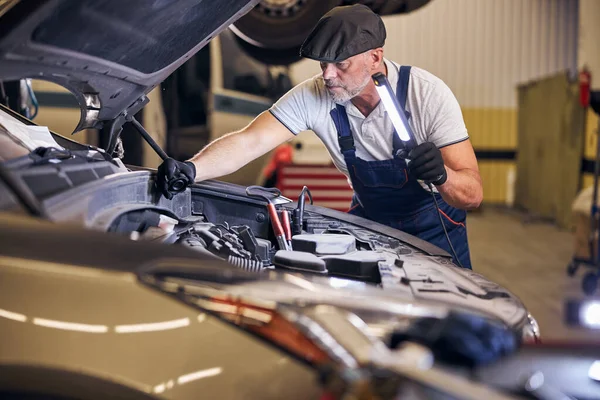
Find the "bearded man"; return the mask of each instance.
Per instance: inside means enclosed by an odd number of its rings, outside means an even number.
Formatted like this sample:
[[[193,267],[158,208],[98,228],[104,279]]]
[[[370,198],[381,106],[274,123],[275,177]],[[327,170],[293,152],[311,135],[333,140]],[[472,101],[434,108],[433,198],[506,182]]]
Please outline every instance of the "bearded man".
[[[297,85],[244,128],[215,140],[188,161],[165,160],[158,170],[157,185],[167,198],[171,198],[168,181],[176,176],[187,176],[188,184],[229,174],[306,130],[313,130],[327,148],[336,167],[347,176],[354,193],[350,213],[390,226],[416,236],[448,251],[456,264],[471,269],[466,226],[466,210],[478,207],[482,201],[483,191],[476,158],[464,122],[459,104],[448,86],[439,78],[420,68],[400,65],[384,58],[385,27],[381,18],[364,5],[335,7],[321,18],[302,45],[300,55],[320,63],[321,73]],[[406,155],[371,78],[376,72],[385,74],[406,114],[417,146]]]

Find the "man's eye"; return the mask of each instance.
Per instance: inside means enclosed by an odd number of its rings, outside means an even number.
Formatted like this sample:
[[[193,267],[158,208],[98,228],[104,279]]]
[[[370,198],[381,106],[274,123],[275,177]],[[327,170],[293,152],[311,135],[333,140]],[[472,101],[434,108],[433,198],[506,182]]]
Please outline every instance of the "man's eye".
[[[347,68],[348,67],[348,63],[338,63],[336,64],[337,68],[338,68],[343,70]]]

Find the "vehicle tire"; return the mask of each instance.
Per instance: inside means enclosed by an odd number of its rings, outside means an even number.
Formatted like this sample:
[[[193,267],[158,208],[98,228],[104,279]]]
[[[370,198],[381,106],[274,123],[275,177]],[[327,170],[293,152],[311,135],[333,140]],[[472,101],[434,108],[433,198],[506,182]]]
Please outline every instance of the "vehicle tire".
[[[341,3],[341,0],[264,0],[253,9],[233,24],[230,29],[238,36],[255,47],[273,49],[298,49],[322,15]]]
[[[585,294],[589,296],[593,295],[596,291],[598,286],[599,278],[597,274],[592,272],[588,272],[583,278],[582,283],[582,289]]]
[[[256,60],[266,65],[287,66],[292,64],[301,60],[299,52],[300,46],[287,49],[269,49],[255,46],[236,36],[236,40],[244,52],[246,54]]]
[[[404,14],[412,12],[417,10],[430,3],[432,0],[398,0],[394,1],[385,1],[377,3],[367,3],[373,11],[383,16],[385,15]]]

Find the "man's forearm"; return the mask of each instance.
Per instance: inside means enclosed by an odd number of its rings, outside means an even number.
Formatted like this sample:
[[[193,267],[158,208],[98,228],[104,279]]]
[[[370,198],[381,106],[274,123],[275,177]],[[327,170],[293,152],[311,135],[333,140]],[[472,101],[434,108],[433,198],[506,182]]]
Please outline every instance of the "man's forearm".
[[[437,189],[445,201],[450,205],[456,208],[467,210],[476,208],[481,204],[483,197],[483,191],[481,179],[478,173],[470,169],[466,169],[455,171],[446,166],[447,176],[447,180],[443,185],[437,186]]]
[[[240,132],[234,132],[223,136],[212,142],[190,159],[194,164],[196,168],[196,181],[200,181],[217,178],[234,172],[252,160],[253,155],[246,143],[246,138],[244,134]],[[249,149],[245,152],[243,149]]]
[[[293,138],[294,134],[284,125],[275,118],[268,110],[258,116],[247,126],[239,131],[227,134],[212,142],[189,160],[194,163],[196,171],[195,181],[201,181],[220,177],[232,173],[278,146],[282,143]]]

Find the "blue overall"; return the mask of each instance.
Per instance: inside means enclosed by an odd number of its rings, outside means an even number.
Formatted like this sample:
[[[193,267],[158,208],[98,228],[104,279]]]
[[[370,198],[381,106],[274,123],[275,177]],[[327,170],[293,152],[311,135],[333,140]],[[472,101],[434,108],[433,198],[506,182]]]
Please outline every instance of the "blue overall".
[[[356,156],[354,141],[345,107],[337,104],[330,114],[337,129],[339,145],[347,166],[354,191],[350,213],[384,224],[420,238],[453,254],[447,240],[431,193],[423,188],[416,178],[409,175],[406,161],[397,155],[403,145],[397,134],[393,134],[393,158],[379,161],[366,161]],[[435,193],[445,226],[460,263],[464,268],[472,269],[471,265],[466,226],[466,212],[448,205],[439,194]],[[405,109],[410,73],[410,66],[401,66],[396,94],[402,109]],[[411,115],[405,111],[408,119]],[[454,263],[458,265],[457,261],[453,258]]]

